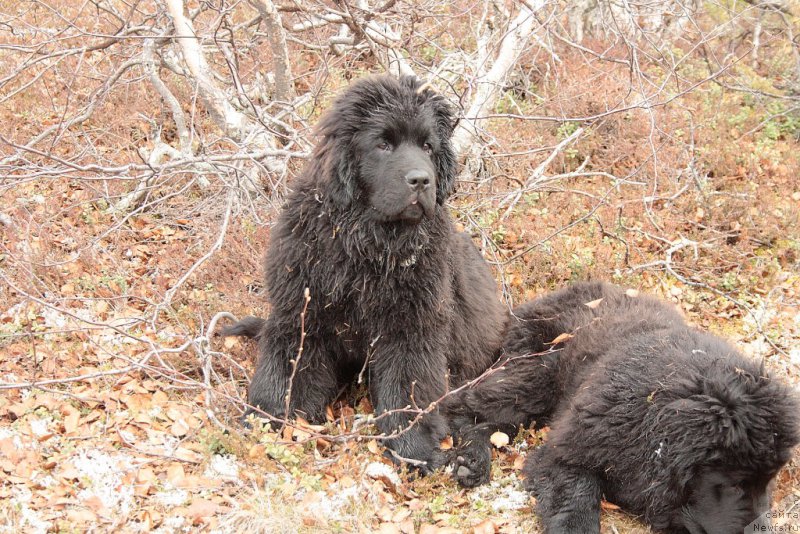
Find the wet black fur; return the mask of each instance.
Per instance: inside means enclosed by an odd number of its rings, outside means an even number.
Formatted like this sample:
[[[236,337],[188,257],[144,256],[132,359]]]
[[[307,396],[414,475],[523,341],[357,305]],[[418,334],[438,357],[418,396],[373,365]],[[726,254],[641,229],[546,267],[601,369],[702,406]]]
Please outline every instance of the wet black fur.
[[[727,534],[740,531],[769,507],[769,483],[789,458],[798,440],[798,405],[794,391],[765,375],[763,367],[744,357],[720,338],[688,327],[673,306],[646,295],[628,296],[623,289],[604,283],[582,283],[537,299],[516,309],[505,342],[502,368],[454,401],[452,409],[465,422],[478,422],[478,426],[464,425],[461,449],[457,449],[456,478],[469,487],[488,480],[490,458],[486,436],[494,428],[512,429],[517,425],[552,426],[545,444],[530,454],[524,467],[525,487],[537,496],[537,510],[548,533],[598,533],[601,496],[636,515],[660,532],[701,534]],[[564,332],[575,336],[555,346],[550,343]],[[585,305],[603,299],[594,307]]]
[[[424,409],[448,389],[480,374],[498,355],[506,314],[497,297],[495,284],[489,269],[467,234],[456,232],[443,202],[453,191],[457,164],[450,141],[455,121],[448,102],[415,79],[383,77],[364,78],[342,93],[318,125],[320,140],[272,230],[265,268],[271,312],[268,319],[247,318],[224,333],[256,336],[261,354],[249,390],[249,403],[274,416],[283,417],[291,360],[299,354],[304,288],[310,289],[302,355],[292,387],[290,412],[314,421],[324,420],[326,407],[363,367],[366,359],[370,394],[377,415],[414,404]],[[427,416],[406,433],[387,443],[399,456],[426,462],[426,468],[436,467],[441,456],[437,446],[450,430],[447,420],[437,411]],[[387,434],[408,425],[410,413],[395,413],[378,420],[379,429]]]

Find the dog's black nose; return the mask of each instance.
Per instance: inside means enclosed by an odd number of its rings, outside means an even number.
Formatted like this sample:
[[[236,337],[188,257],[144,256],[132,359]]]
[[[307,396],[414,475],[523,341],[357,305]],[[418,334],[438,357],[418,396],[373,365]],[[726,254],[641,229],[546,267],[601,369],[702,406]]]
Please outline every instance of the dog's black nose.
[[[405,178],[410,188],[414,191],[423,191],[429,187],[431,180],[431,176],[427,171],[420,169],[410,170],[406,175]]]

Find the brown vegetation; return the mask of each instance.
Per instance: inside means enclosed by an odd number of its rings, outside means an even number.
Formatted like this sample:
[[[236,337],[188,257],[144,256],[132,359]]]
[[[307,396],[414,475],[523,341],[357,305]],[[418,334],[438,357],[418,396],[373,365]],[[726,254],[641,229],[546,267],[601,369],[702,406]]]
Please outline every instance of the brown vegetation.
[[[606,279],[661,295],[679,305],[692,323],[726,336],[789,383],[800,380],[800,148],[800,12],[793,2],[662,2],[664,13],[627,12],[602,1],[496,3],[356,2],[128,2],[113,0],[89,3],[7,2],[0,7],[0,297],[0,523],[12,531],[60,530],[265,531],[500,532],[530,531],[537,523],[516,479],[526,450],[544,436],[526,434],[497,451],[495,486],[465,493],[444,475],[413,480],[384,467],[364,396],[352,391],[332,408],[324,428],[299,424],[242,435],[237,423],[256,349],[241,341],[210,338],[221,312],[259,314],[260,264],[276,209],[314,140],[311,127],[336,90],[365,73],[412,69],[464,109],[464,172],[451,209],[492,263],[509,305],[581,278]],[[501,65],[510,27],[532,9],[536,15],[491,94],[492,102],[478,117],[468,115],[492,66]],[[800,501],[800,459],[780,473],[775,506],[785,509]],[[210,74],[190,68],[192,50],[175,35],[175,19],[185,7]],[[645,531],[608,504],[603,523],[610,533]]]

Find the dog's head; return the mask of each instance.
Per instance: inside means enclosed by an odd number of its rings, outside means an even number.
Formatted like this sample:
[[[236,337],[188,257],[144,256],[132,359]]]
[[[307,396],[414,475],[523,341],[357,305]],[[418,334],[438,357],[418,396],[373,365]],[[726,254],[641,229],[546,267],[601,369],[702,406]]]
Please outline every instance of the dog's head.
[[[666,445],[665,466],[673,486],[668,491],[682,501],[676,522],[683,525],[690,533],[719,534],[730,532],[739,532],[769,509],[771,482],[780,469],[791,457],[793,447],[798,444],[798,416],[800,409],[794,391],[767,376],[765,372],[721,342],[714,341],[697,354],[697,358],[716,358],[715,364],[705,368],[704,374],[691,376],[684,381],[680,396],[663,407],[658,425],[664,433],[661,438]],[[679,450],[681,454],[669,455],[669,448]]]
[[[746,470],[731,470],[724,466],[709,466],[698,471],[690,482],[688,500],[681,510],[679,522],[692,534],[726,534],[732,532],[743,532],[746,526],[755,522],[759,527],[769,525],[769,519],[762,516],[769,510],[772,481],[777,472],[754,472]]]
[[[451,142],[455,122],[452,109],[445,99],[413,77],[376,76],[359,80],[337,98],[332,108],[320,122],[319,132],[323,138],[315,154],[323,163],[327,193],[339,208],[351,209],[354,202],[361,203],[379,222],[402,221],[415,224],[425,217],[432,217],[436,208],[453,192],[456,172],[456,162]]]

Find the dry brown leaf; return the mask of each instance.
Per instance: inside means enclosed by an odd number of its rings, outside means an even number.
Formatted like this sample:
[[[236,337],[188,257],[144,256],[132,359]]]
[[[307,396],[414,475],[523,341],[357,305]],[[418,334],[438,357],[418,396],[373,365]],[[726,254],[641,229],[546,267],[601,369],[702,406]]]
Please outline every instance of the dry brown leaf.
[[[96,313],[100,314],[104,314],[108,311],[109,307],[108,301],[104,300],[99,300],[94,302],[93,306]]]
[[[416,499],[416,498],[411,500],[406,503],[406,506],[413,511],[418,511],[422,510],[427,506],[424,502],[419,499]]]
[[[173,421],[177,421],[183,419],[190,416],[191,412],[187,407],[171,403],[165,412],[168,417]]]
[[[411,511],[407,508],[401,508],[395,512],[392,516],[391,521],[395,523],[400,523],[406,519],[411,515]]]
[[[0,440],[0,453],[7,457],[11,462],[15,463],[20,460],[24,456],[23,451],[18,449],[14,442],[13,438],[7,438]]]
[[[380,534],[402,534],[399,525],[385,522],[380,524],[377,531]]]
[[[360,412],[366,414],[374,413],[374,408],[370,401],[367,397],[363,397],[359,402],[358,407]]]
[[[139,470],[136,476],[135,493],[138,496],[146,496],[151,488],[158,480],[156,474],[152,469],[146,467]]]
[[[21,418],[31,409],[33,404],[29,399],[21,403],[15,403],[8,407],[8,412],[14,415],[17,419]]]
[[[101,499],[97,496],[91,496],[81,502],[83,505],[93,512],[98,514],[102,514],[106,512],[106,508],[104,504]]]
[[[134,494],[135,496],[143,498],[148,496],[153,485],[149,483],[145,482],[143,483],[136,483],[134,486]]]
[[[695,220],[698,222],[702,221],[702,220],[705,216],[705,211],[702,207],[698,207],[696,210],[695,215]]]
[[[6,473],[11,473],[14,469],[16,464],[15,463],[3,458],[0,458],[0,471],[2,471]]]
[[[319,527],[323,525],[325,523],[321,522],[318,518],[308,516],[304,516],[302,519],[303,525],[307,527]]]
[[[200,518],[208,517],[212,516],[219,511],[221,507],[216,503],[200,498],[194,498],[190,505],[186,510],[186,515],[196,520]]]
[[[295,428],[293,434],[293,440],[299,442],[304,442],[311,438],[311,433],[302,428]]]
[[[513,462],[512,466],[514,470],[520,470],[523,468],[525,461],[525,457],[521,455],[516,455],[513,461]]]
[[[137,394],[128,395],[123,397],[124,402],[131,410],[138,411],[145,410],[149,408],[151,403],[151,396],[148,394],[135,393]]]
[[[178,437],[182,437],[186,435],[189,431],[189,427],[185,420],[181,419],[171,425],[170,432],[173,436]]]
[[[135,516],[142,527],[142,530],[146,532],[152,531],[152,530],[160,525],[162,518],[158,512],[154,510],[142,510]]]
[[[601,298],[585,303],[584,304],[584,305],[592,309],[596,309],[602,302],[605,299]]]
[[[602,509],[611,511],[616,510],[620,510],[620,507],[612,503],[602,500],[601,503],[601,507]]]
[[[248,454],[249,458],[254,459],[264,458],[266,453],[266,447],[262,444],[255,444],[249,449]]]
[[[296,423],[297,427],[301,429],[310,431],[316,433],[321,433],[326,429],[325,425],[320,425],[312,424],[306,420],[301,418],[297,418]]]
[[[135,414],[132,420],[145,426],[153,425],[154,423],[150,415],[147,411],[141,411],[135,412]]]
[[[93,410],[83,418],[83,424],[86,425],[99,419],[100,417],[106,415],[99,410]]]
[[[174,486],[178,487],[184,483],[186,477],[184,469],[182,464],[178,462],[173,462],[168,466],[166,474],[168,481]]]
[[[190,475],[186,477],[190,487],[195,488],[214,488],[220,486],[220,480],[215,478],[209,478],[201,476],[195,475]]]
[[[26,480],[30,479],[33,473],[33,469],[28,461],[23,461],[16,464],[14,468],[14,474],[17,476]]]
[[[563,334],[559,334],[556,338],[551,341],[551,344],[556,345],[554,344],[562,343],[574,337],[574,334],[568,333],[561,333]]]
[[[64,421],[63,421],[65,433],[68,434],[72,434],[76,432],[79,424],[80,417],[80,413],[76,410],[75,410],[64,417]]]
[[[498,529],[496,524],[490,519],[486,519],[473,527],[473,534],[495,534]]]
[[[414,523],[413,519],[409,518],[401,522],[399,526],[400,530],[404,534],[415,534]]]
[[[490,442],[497,448],[503,447],[509,444],[510,440],[509,435],[499,431],[494,433],[490,437]]]
[[[453,448],[453,440],[452,436],[446,436],[440,443],[440,449],[445,450],[449,450]]]
[[[203,424],[201,420],[196,417],[192,415],[188,415],[184,420],[187,425],[188,425],[190,429],[196,430],[200,428]]]
[[[187,442],[187,447],[180,447],[175,451],[174,456],[179,459],[190,462],[195,463],[199,463],[203,459],[202,455],[187,448],[189,444]]]
[[[325,496],[324,492],[318,491],[310,491],[304,495],[301,504],[303,507],[307,508],[320,502]]]
[[[70,480],[77,479],[81,477],[81,473],[75,468],[73,464],[69,462],[66,462],[61,465],[60,471],[57,474],[58,477],[64,480]]]
[[[385,505],[376,512],[376,516],[383,522],[387,522],[391,521],[392,515],[392,511],[390,507]]]
[[[161,406],[167,403],[168,399],[168,395],[162,390],[156,390],[151,397],[151,405],[156,406]]]
[[[67,519],[71,523],[97,522],[97,515],[89,510],[85,509],[71,509],[66,512]]]

